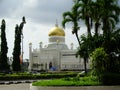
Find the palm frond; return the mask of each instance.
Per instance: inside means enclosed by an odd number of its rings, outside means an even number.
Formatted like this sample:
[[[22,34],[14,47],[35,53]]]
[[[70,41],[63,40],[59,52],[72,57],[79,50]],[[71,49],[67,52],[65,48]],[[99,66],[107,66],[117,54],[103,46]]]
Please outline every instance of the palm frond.
[[[63,15],[63,19],[67,18],[65,17],[72,18],[73,18],[73,16],[72,12],[67,11],[69,12],[64,12]]]
[[[68,18],[66,18],[62,21],[62,25],[64,29],[65,28],[65,24],[68,22],[72,22],[72,19]]]

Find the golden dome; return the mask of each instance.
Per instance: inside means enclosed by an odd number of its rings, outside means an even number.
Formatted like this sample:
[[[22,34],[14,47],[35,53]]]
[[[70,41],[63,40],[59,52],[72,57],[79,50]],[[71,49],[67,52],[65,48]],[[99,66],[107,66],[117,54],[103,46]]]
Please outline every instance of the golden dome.
[[[59,27],[58,26],[57,24],[56,26],[51,29],[48,34],[50,36],[65,36],[65,33],[63,29]]]

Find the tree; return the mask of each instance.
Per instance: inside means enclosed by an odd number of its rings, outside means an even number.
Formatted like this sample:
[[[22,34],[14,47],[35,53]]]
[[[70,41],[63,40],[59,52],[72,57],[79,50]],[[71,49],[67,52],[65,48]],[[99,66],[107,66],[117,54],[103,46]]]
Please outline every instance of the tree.
[[[86,73],[87,73],[86,65],[87,59],[88,58],[87,51],[85,51],[87,48],[83,47],[86,45],[82,45],[82,47],[80,47],[81,44],[78,36],[79,25],[78,24],[79,20],[81,19],[85,20],[85,23],[87,27],[88,35],[91,35],[91,27],[90,20],[91,18],[90,17],[91,13],[90,8],[91,0],[74,0],[74,4],[72,8],[71,13],[70,11],[68,12],[63,13],[63,19],[62,24],[64,28],[65,26],[65,24],[69,22],[72,22],[73,24],[73,28],[72,33],[75,34],[78,41],[79,45],[80,50],[79,50],[78,49],[77,55],[80,54],[81,54],[81,55],[84,59],[85,74]],[[80,53],[82,52],[80,52],[81,50],[84,51],[84,52]],[[86,53],[87,54],[83,53],[86,52]]]
[[[71,11],[65,12],[63,14],[63,18],[62,25],[65,29],[65,24],[69,22],[73,23],[72,34],[75,34],[78,42],[80,47],[80,42],[78,34],[78,31],[80,28],[78,24],[79,19],[80,21],[80,16],[79,5],[78,4],[79,0],[75,0],[74,3],[74,4]]]
[[[6,24],[4,19],[2,20],[1,31],[1,47],[0,60],[0,70],[3,71],[9,71],[10,69],[8,62],[7,54],[8,50],[6,38],[6,32],[5,34]]]
[[[92,0],[79,0],[79,4],[78,4],[80,9],[80,13],[81,12],[79,16],[80,16],[83,21],[84,19],[85,24],[87,28],[88,35],[91,35],[92,21],[92,17],[91,19],[92,15],[92,10],[91,6],[92,4]]]
[[[84,60],[84,66],[85,74],[87,74],[87,64],[89,56],[89,51],[87,42],[87,38],[83,35],[81,37],[81,45],[82,46],[78,47],[76,54],[76,56],[77,58],[80,54],[80,58],[81,56]]]
[[[96,37],[98,34],[98,30],[101,24],[101,18],[102,14],[101,16],[102,13],[99,11],[103,10],[101,8],[101,4],[97,2],[92,2],[91,5],[91,13],[92,13],[91,17],[94,23],[95,23],[94,26],[94,30]]]
[[[118,30],[112,30],[110,33],[110,39],[109,40],[104,42],[103,44],[103,48],[104,47],[106,52],[107,52],[109,56],[109,60],[108,64],[109,62],[107,69],[108,72],[116,73],[120,73],[119,70],[120,72],[120,29],[116,29]]]
[[[81,47],[78,47],[77,50],[76,56],[78,57],[79,54],[81,58],[82,57],[84,59],[84,63],[85,73],[87,73],[87,64],[86,64],[89,58],[90,54],[91,53],[97,48],[102,47],[102,45],[104,41],[104,37],[101,35],[97,35],[99,36],[95,35],[91,36],[92,35],[85,36],[87,35],[83,35],[80,37],[81,43]]]
[[[104,35],[105,35],[109,36],[109,32],[110,33],[112,29],[114,29],[117,23],[119,22],[120,8],[117,3],[117,0],[97,0],[97,3],[100,3],[101,7],[100,5],[101,11],[101,19],[103,27],[103,31]]]
[[[21,40],[22,30],[24,26],[24,25],[26,22],[25,23],[25,18],[24,16],[21,23],[18,27],[18,25],[16,25],[15,30],[15,39],[14,44],[13,57],[13,61],[12,65],[13,71],[18,71],[16,72],[21,71],[20,59],[21,51]]]
[[[19,27],[20,26],[16,25],[15,30],[15,37],[14,46],[13,57],[13,61],[12,65],[13,71],[21,71],[20,58],[20,52],[21,54],[20,49],[20,44],[21,40],[20,37],[21,33],[20,32]]]
[[[104,73],[108,70],[107,69],[108,55],[105,51],[104,48],[97,48],[96,50],[95,48],[95,52],[94,50],[91,55],[91,59],[92,65],[91,64],[92,68],[92,74],[98,77],[99,81],[100,79],[100,82],[103,74]]]

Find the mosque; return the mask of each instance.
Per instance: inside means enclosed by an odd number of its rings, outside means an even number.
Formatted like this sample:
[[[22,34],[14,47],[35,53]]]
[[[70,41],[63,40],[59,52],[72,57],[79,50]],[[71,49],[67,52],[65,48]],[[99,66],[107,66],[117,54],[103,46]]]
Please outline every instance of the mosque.
[[[49,32],[48,35],[49,36],[48,40],[49,44],[47,46],[43,47],[42,46],[42,42],[39,43],[39,49],[32,49],[32,43],[29,43],[29,60],[30,58],[29,67],[29,71],[33,71],[48,70],[46,71],[53,70],[59,71],[64,70],[80,70],[84,69],[83,59],[81,58],[76,58],[75,55],[76,51],[77,50],[73,49],[73,43],[71,43],[71,45],[70,50],[68,47],[65,42],[65,33],[63,29],[61,28],[56,24]],[[88,66],[90,65],[88,64],[87,64]]]

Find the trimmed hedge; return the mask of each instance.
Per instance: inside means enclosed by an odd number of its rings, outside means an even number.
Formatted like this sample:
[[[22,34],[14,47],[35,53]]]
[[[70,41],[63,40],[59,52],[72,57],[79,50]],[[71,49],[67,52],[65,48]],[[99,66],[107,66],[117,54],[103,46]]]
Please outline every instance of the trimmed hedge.
[[[59,74],[53,73],[55,74],[10,74],[0,75],[0,80],[21,80],[34,79],[49,79],[60,78],[73,77],[77,76],[77,73],[69,73],[65,74],[67,73],[63,74],[65,73]]]

